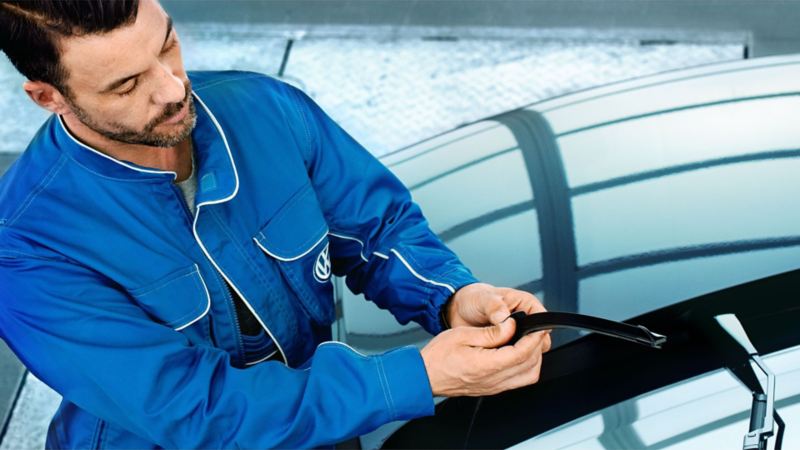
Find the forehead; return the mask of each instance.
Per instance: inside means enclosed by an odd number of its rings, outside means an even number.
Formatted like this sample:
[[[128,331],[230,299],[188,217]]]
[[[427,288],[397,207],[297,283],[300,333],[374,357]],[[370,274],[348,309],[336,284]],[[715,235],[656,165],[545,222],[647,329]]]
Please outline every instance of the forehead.
[[[153,57],[157,55],[162,45],[167,25],[167,15],[155,0],[141,0],[135,22],[118,28],[107,33],[65,38],[60,41],[61,55],[61,63],[69,73],[67,82],[72,89],[97,89],[121,77],[132,75],[147,69]]]

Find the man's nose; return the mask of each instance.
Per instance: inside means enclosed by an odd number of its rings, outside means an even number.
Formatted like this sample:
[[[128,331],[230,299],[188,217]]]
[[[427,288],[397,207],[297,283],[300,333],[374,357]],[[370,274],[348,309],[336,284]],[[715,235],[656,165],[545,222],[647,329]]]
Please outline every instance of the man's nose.
[[[159,69],[158,80],[159,85],[153,96],[154,103],[163,104],[177,103],[181,101],[185,98],[186,91],[184,81],[175,75],[169,67],[165,65],[160,65]]]

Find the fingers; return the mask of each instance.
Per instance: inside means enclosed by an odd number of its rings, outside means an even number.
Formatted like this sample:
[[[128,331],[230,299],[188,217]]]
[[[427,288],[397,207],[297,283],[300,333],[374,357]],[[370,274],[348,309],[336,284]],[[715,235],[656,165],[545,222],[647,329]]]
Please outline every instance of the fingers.
[[[477,347],[490,348],[497,348],[507,343],[513,336],[516,329],[516,322],[513,320],[505,320],[496,325],[481,327],[464,327],[453,330],[461,334],[466,344]]]
[[[540,356],[544,342],[544,332],[536,332],[525,336],[518,341],[512,346],[505,346],[491,351],[494,352],[486,357],[491,358],[494,366],[501,370],[523,366],[528,362],[538,360]]]
[[[503,300],[510,310],[515,311],[524,311],[528,314],[546,312],[546,310],[538,298],[528,292],[515,289],[504,288],[502,292],[503,296]]]
[[[552,343],[551,341],[550,330],[546,330],[545,332],[545,336],[543,340],[542,353],[547,353],[551,348]]]
[[[498,296],[497,297],[483,304],[484,314],[492,324],[498,324],[509,318],[511,311],[509,307],[502,297]]]
[[[540,377],[541,363],[538,361],[526,370],[520,372],[498,383],[492,393],[493,394],[534,384],[538,382]]]
[[[514,346],[504,347],[504,349],[515,349],[514,355],[510,356],[515,363],[497,372],[497,381],[492,388],[494,393],[529,385],[538,381],[540,373],[541,363],[541,355],[545,344],[544,333],[539,332],[527,336],[519,341],[520,347]]]
[[[528,315],[547,311],[537,297],[527,292],[509,288],[502,288],[504,302],[514,311],[525,311]],[[548,352],[551,348],[552,344],[549,330],[548,329],[543,337],[542,353]]]
[[[547,344],[547,332],[538,332],[527,335],[513,345],[505,345],[514,333],[516,321],[506,320],[500,324],[481,328],[473,327],[463,327],[446,330],[435,337],[420,351],[434,395],[454,396],[467,395],[487,395],[531,384],[538,380],[542,353]]]

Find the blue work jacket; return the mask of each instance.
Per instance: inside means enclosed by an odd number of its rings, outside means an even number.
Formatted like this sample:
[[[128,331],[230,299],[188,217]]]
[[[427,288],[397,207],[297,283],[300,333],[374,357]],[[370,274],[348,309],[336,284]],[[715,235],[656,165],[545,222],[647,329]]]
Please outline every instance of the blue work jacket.
[[[434,335],[439,332],[438,309],[459,287],[477,280],[430,230],[420,210],[400,181],[296,88],[262,75],[242,72],[191,72],[198,122],[192,134],[198,181],[195,214],[190,213],[172,172],[148,168],[109,157],[75,139],[58,116],[50,117],[18,160],[0,180],[0,334],[31,372],[64,397],[50,427],[47,445],[51,448],[227,448],[310,447],[329,444],[370,431],[387,422],[433,414],[433,396],[418,349],[406,347],[367,357],[340,343],[327,342],[335,313],[331,275],[346,276],[346,286],[392,312],[401,324],[413,319]],[[227,281],[277,345],[281,358],[248,366],[244,360],[242,338]]]

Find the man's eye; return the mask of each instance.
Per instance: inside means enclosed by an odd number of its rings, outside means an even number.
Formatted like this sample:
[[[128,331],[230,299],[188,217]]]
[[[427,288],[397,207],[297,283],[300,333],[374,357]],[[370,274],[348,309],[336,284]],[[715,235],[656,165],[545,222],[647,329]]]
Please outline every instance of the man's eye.
[[[173,38],[173,40],[164,48],[163,49],[161,53],[164,54],[165,54],[174,49],[178,43],[177,38]]]
[[[124,91],[120,92],[118,92],[118,95],[122,96],[126,96],[131,94],[136,88],[138,84],[138,79],[133,79],[130,87]]]

